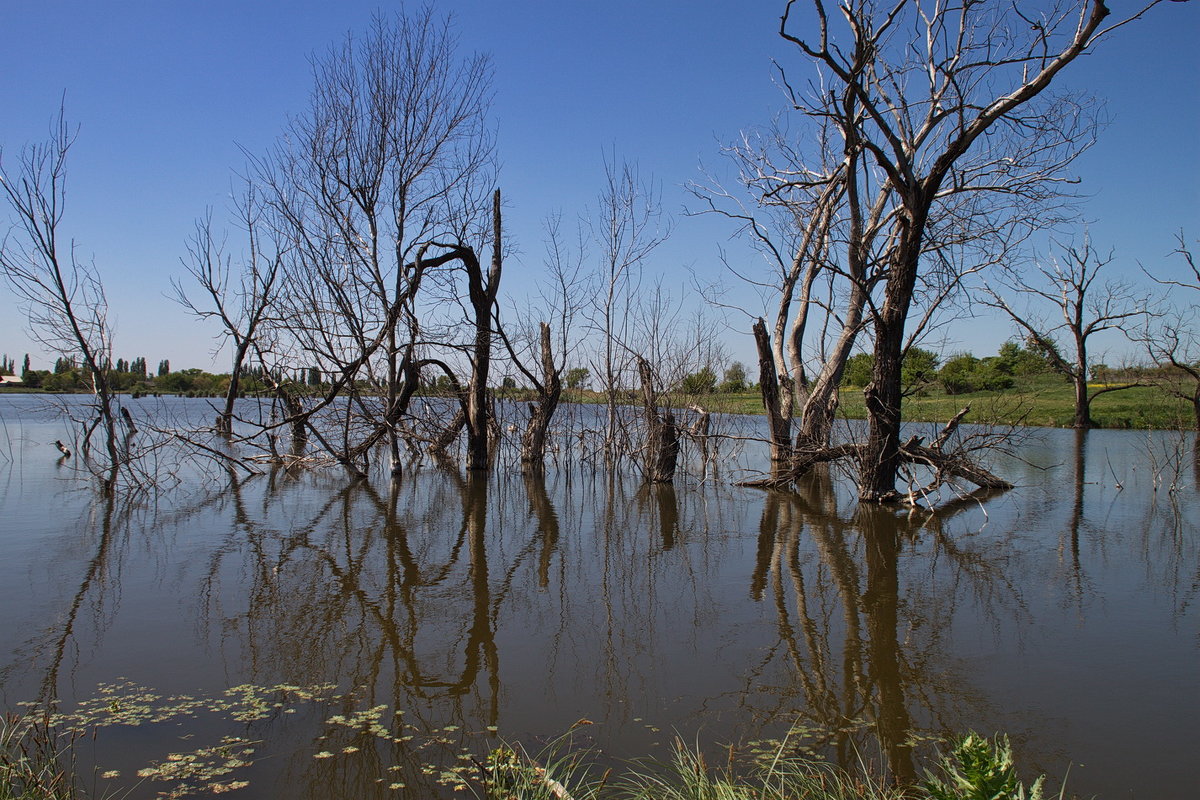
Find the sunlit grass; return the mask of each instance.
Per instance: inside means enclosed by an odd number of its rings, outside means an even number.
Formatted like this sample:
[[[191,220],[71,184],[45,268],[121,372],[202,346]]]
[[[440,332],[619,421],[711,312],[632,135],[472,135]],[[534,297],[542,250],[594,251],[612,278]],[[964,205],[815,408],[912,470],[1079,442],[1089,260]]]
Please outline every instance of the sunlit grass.
[[[56,732],[40,715],[28,714],[4,714],[0,719],[0,800],[66,800],[79,796],[74,770],[72,746],[76,735]]]
[[[484,800],[1041,800],[1042,777],[1029,786],[1020,782],[1007,738],[988,739],[972,733],[957,740],[930,764],[922,781],[904,786],[871,761],[844,768],[821,759],[803,746],[807,732],[799,727],[782,739],[728,749],[717,764],[709,763],[704,748],[675,739],[669,758],[636,760],[619,766],[589,748],[576,746],[584,721],[537,752],[498,740],[495,726],[468,733],[456,724],[430,730],[403,722],[403,710],[357,703],[355,696],[334,694],[332,686],[237,686],[211,697],[165,696],[127,681],[105,686],[69,714],[48,714],[31,706],[24,715],[7,714],[0,725],[0,800],[70,800],[87,796],[118,797],[130,791],[127,780],[146,785],[160,798],[205,797],[250,787],[249,772],[271,728],[255,729],[261,740],[226,734],[188,749],[168,752],[129,776],[94,764],[90,782],[101,791],[82,792],[85,776],[76,771],[75,747],[82,736],[97,736],[108,726],[141,727],[194,719],[200,714],[226,718],[243,732],[305,706],[322,720],[321,735],[307,742],[307,757],[323,764],[371,764],[376,773],[375,783],[394,791],[417,789],[431,796],[466,794]],[[162,743],[173,748],[187,738],[176,733]],[[326,710],[336,703],[342,712],[330,716]]]
[[[972,410],[965,422],[1001,425],[1022,425],[1048,427],[1070,427],[1074,420],[1074,398],[1072,386],[1058,376],[1042,375],[1019,379],[1013,388],[997,392],[978,392],[950,396],[935,385],[906,397],[903,403],[904,420],[914,422],[946,422],[965,406],[970,405]],[[1092,401],[1091,416],[1101,428],[1152,429],[1191,429],[1194,425],[1193,412],[1186,402],[1148,385],[1101,394]],[[743,414],[763,414],[762,397],[756,392],[734,394],[714,394],[695,400],[710,411]],[[840,414],[849,419],[866,419],[862,388],[846,387],[841,390]]]
[[[866,768],[852,772],[793,749],[786,738],[747,765],[709,765],[700,749],[676,740],[670,760],[637,762],[617,775],[587,766],[586,761],[566,750],[562,739],[540,754],[531,757],[519,748],[504,746],[491,751],[475,794],[487,800],[745,800],[1042,800],[1043,776],[1027,787],[1019,780],[1008,739],[1001,736],[991,740],[972,733],[958,739],[916,785],[900,785]]]

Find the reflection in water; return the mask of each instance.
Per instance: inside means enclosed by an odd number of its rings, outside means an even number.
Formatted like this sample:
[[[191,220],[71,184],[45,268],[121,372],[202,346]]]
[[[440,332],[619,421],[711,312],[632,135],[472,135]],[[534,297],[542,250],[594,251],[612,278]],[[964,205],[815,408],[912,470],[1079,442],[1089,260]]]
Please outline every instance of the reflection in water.
[[[965,583],[991,607],[991,614],[1007,606],[1018,614],[1023,605],[1019,588],[1003,576],[1002,562],[990,553],[957,543],[949,525],[960,514],[978,511],[986,491],[943,507],[938,514],[899,517],[887,509],[853,506],[849,516],[839,512],[835,483],[828,472],[812,473],[794,494],[769,492],[764,502],[749,595],[760,601],[770,592],[777,620],[779,641],[790,668],[790,684],[781,685],[765,715],[779,717],[795,712],[811,745],[830,754],[841,766],[856,768],[874,741],[895,779],[909,782],[919,774],[914,757],[914,742],[929,734],[940,735],[961,728],[960,720],[980,706],[968,681],[953,673],[954,665],[944,649],[944,624],[955,614],[959,588]],[[907,550],[909,561],[919,549],[928,549],[946,562],[944,583],[909,573],[902,581],[901,556]],[[777,648],[772,648],[768,661],[754,671],[753,681],[764,681]],[[912,708],[917,707],[926,729],[916,730]]]
[[[864,740],[856,736],[865,724],[881,745],[890,770],[900,781],[915,778],[910,737],[912,727],[905,696],[905,680],[920,683],[922,675],[902,676],[901,655],[897,631],[899,595],[898,560],[901,532],[894,515],[879,509],[860,509],[853,522],[840,517],[828,473],[813,473],[797,495],[770,492],[764,507],[755,572],[750,592],[758,598],[768,584],[773,585],[780,640],[785,647],[805,705],[800,715],[817,745],[831,748],[842,766],[855,767]],[[801,554],[801,538],[810,536],[817,561],[809,570],[813,579],[807,580]],[[861,542],[864,557],[861,562],[850,553],[856,538]]]
[[[489,729],[532,746],[587,717],[586,734],[613,759],[655,752],[676,730],[688,740],[737,743],[781,734],[797,721],[814,746],[846,765],[882,760],[897,779],[920,774],[925,739],[971,728],[1009,731],[1040,768],[1060,775],[1070,758],[1102,766],[1072,772],[1073,789],[1086,794],[1121,782],[1118,764],[1094,757],[1112,736],[1108,715],[1161,749],[1195,731],[1184,674],[1195,658],[1194,626],[1200,557],[1195,521],[1140,483],[1142,461],[1111,459],[1125,489],[1108,480],[1114,437],[1063,432],[1042,462],[1059,466],[1026,482],[1052,486],[1043,494],[971,495],[931,516],[859,508],[836,475],[815,472],[794,495],[706,485],[653,486],[592,468],[483,475],[420,468],[346,485],[337,477],[280,469],[248,480],[232,472],[223,490],[170,507],[126,508],[39,483],[36,495],[87,512],[75,526],[49,516],[32,544],[7,538],[0,593],[15,622],[0,634],[6,657],[0,688],[7,702],[57,695],[68,704],[121,675],[168,692],[217,694],[236,684],[338,684],[336,701],[236,730],[264,743],[246,796],[389,796],[393,778],[413,798],[442,792],[422,767],[456,760],[461,745],[484,748]],[[114,749],[150,758],[146,739],[175,740],[180,730],[103,731]],[[380,706],[393,740],[373,738],[335,719]],[[1130,665],[1109,642],[1119,635],[1164,655]],[[1113,698],[1143,696],[1161,686],[1169,701],[1144,700],[1125,718]],[[1099,661],[1116,683],[1091,694],[1082,685]],[[9,500],[3,520],[32,503]],[[8,473],[9,498],[23,491]],[[1141,739],[1118,743],[1134,752]]]

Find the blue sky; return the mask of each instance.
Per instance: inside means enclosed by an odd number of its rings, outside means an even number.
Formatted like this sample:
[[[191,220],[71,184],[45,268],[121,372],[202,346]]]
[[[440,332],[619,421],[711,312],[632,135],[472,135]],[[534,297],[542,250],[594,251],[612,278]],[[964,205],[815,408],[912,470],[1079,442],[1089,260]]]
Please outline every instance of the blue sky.
[[[213,332],[190,320],[167,297],[195,219],[211,206],[219,216],[228,203],[231,174],[246,161],[241,149],[260,153],[280,131],[288,114],[304,109],[310,85],[308,57],[397,3],[257,0],[98,2],[55,0],[10,3],[3,8],[4,44],[0,49],[0,143],[9,154],[28,141],[42,138],[64,92],[69,117],[82,127],[70,164],[67,233],[94,258],[107,286],[119,357],[170,358],[174,368],[226,369],[223,358],[212,361]],[[715,219],[686,217],[683,184],[698,177],[698,164],[719,162],[718,146],[746,128],[767,122],[781,106],[770,59],[802,68],[776,35],[782,1],[758,0],[743,3],[444,0],[437,7],[456,16],[463,50],[490,52],[495,64],[495,105],[508,235],[520,252],[506,267],[506,292],[521,295],[541,263],[540,220],[558,210],[570,219],[585,211],[601,187],[605,150],[635,161],[662,184],[664,208],[674,217],[675,234],[648,266],[683,287],[692,272],[706,280],[722,277],[718,249],[729,246],[727,227]],[[1078,166],[1093,240],[1136,279],[1138,262],[1167,272],[1177,230],[1200,239],[1200,3],[1167,3],[1072,67],[1062,85],[1105,97],[1111,124]],[[951,348],[991,353],[1010,332],[1005,322],[987,319],[954,327]],[[48,361],[24,336],[24,322],[3,292],[0,350],[18,358],[31,351],[36,366]],[[748,335],[730,330],[728,347],[744,361],[752,355]],[[757,302],[753,293],[735,288],[728,299],[750,306]]]

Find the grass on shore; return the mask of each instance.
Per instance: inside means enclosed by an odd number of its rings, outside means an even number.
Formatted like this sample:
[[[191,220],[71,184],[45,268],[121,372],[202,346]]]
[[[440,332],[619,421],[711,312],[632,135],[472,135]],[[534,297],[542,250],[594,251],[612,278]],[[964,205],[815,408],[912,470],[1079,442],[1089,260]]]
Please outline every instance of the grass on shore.
[[[615,777],[588,761],[589,751],[572,750],[570,733],[532,757],[519,746],[501,745],[490,750],[471,777],[451,772],[445,784],[487,800],[763,800],[1042,800],[1042,776],[1027,787],[1019,779],[1007,737],[989,739],[971,733],[956,740],[916,784],[900,786],[878,771],[864,767],[850,771],[806,755],[786,738],[765,751],[759,751],[746,763],[734,763],[732,751],[727,766],[710,766],[699,749],[676,741],[670,761],[636,761]],[[74,763],[74,744],[79,732],[58,732],[37,716],[7,714],[0,718],[0,800],[73,800],[84,797]],[[189,794],[214,795],[248,783],[242,780],[236,784],[202,783],[191,786]]]
[[[863,769],[850,771],[793,750],[787,739],[746,767],[712,767],[698,750],[677,740],[669,762],[640,761],[618,776],[606,772],[600,776],[574,753],[559,754],[554,746],[533,758],[518,748],[500,747],[489,754],[481,783],[482,796],[488,800],[748,800],[1043,800],[1044,775],[1028,785],[1020,782],[1007,736],[990,739],[971,733],[956,740],[919,782],[900,786],[883,775]]]
[[[951,395],[934,386],[904,398],[903,419],[913,422],[946,422],[967,404],[972,407],[966,423],[1054,427],[1071,427],[1074,420],[1074,397],[1072,385],[1054,374],[1021,378],[1013,388],[997,392],[990,391]],[[1153,429],[1193,429],[1196,420],[1189,404],[1154,387],[1138,386],[1099,395],[1091,404],[1091,415],[1100,428]],[[756,391],[737,393],[716,393],[699,397],[670,396],[671,402],[681,408],[695,402],[712,412],[758,415],[763,413],[761,394]],[[846,387],[841,390],[840,414],[849,419],[866,419],[862,388]],[[564,398],[575,402],[604,403],[603,393],[572,391]]]

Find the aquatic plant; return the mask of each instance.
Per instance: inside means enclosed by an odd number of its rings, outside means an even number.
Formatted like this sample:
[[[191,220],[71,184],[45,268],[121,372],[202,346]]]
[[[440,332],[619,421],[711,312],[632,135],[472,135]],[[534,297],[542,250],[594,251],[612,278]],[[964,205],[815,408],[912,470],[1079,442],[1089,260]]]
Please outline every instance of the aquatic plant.
[[[51,727],[43,716],[31,713],[21,714],[7,713],[0,717],[0,800],[67,800],[78,795],[74,766],[72,745],[77,735],[59,733]]]

